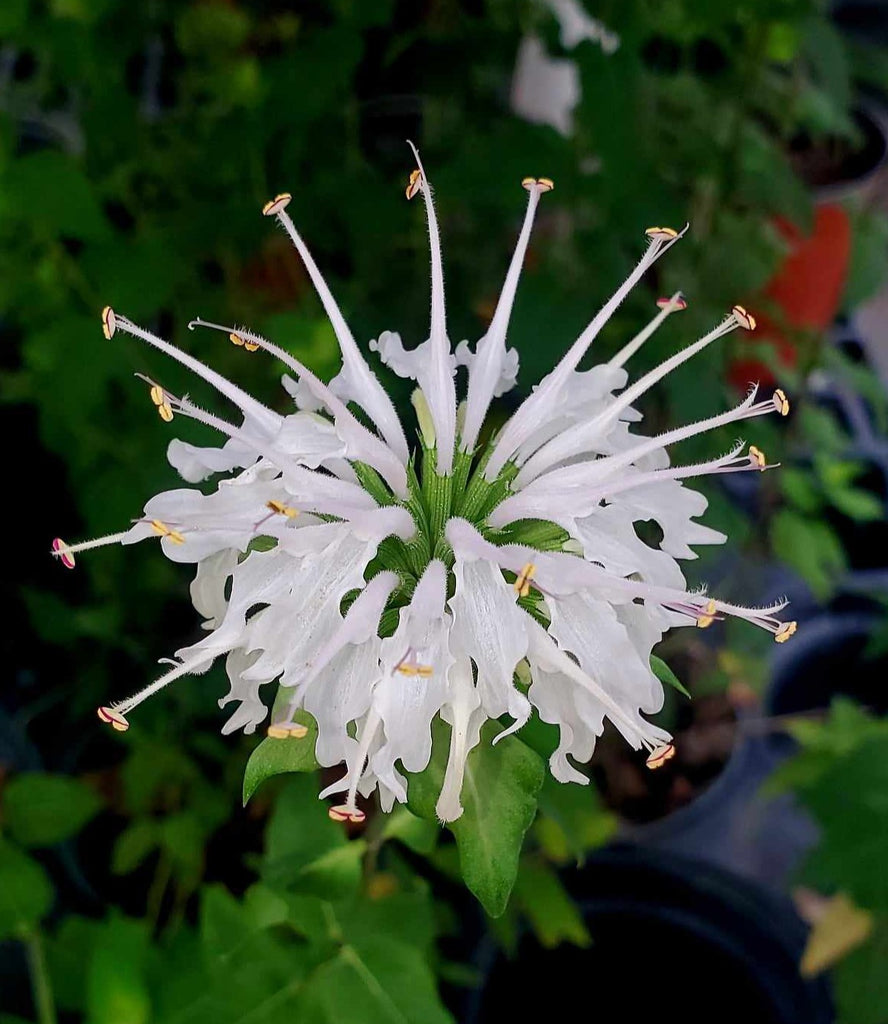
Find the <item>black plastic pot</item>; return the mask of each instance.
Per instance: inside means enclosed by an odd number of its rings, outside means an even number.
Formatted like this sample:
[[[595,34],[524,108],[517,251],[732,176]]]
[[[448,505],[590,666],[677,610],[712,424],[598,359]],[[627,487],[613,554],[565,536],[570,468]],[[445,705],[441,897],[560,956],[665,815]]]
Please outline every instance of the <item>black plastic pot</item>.
[[[541,948],[532,935],[524,934],[514,960],[497,953],[491,941],[481,949],[485,982],[463,1019],[464,1024],[494,1024],[506,1020],[571,1019],[636,1022],[672,1019],[688,1024],[828,1024],[834,1019],[829,988],[823,979],[807,981],[800,977],[797,966],[808,933],[787,900],[712,866],[679,856],[621,844],[598,852],[584,868],[563,878],[578,900],[593,943],[586,949],[563,945],[553,950]]]

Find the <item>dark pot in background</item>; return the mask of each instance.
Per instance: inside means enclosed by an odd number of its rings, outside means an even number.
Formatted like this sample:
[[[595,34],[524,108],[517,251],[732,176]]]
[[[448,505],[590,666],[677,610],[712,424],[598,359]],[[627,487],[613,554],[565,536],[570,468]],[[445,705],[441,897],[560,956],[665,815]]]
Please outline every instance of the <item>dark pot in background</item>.
[[[833,1019],[830,991],[824,979],[802,980],[797,967],[808,933],[789,902],[718,868],[664,852],[621,845],[598,851],[582,870],[566,874],[563,879],[578,901],[593,942],[588,949],[564,946],[551,950],[542,949],[530,934],[523,935],[514,960],[499,953],[490,939],[481,946],[480,960],[486,983],[473,997],[463,1024],[560,1018],[568,1005],[581,1010],[581,1019],[637,1022],[672,1018],[690,1024],[829,1024]]]

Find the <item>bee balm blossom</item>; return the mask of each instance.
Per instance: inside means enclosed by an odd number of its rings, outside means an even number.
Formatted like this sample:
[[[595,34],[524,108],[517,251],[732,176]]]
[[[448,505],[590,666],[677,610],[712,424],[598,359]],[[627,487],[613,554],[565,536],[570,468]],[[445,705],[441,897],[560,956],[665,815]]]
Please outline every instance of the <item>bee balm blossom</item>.
[[[188,327],[220,331],[239,347],[277,358],[290,373],[282,380],[296,407],[286,416],[263,404],[193,357],[109,308],[101,316],[106,339],[126,335],[159,349],[212,385],[232,408],[228,417],[210,412],[148,380],[150,399],[164,423],[180,416],[214,427],[225,442],[205,449],[173,439],[168,458],[189,484],[224,473],[210,494],[189,486],[155,495],[128,530],[74,545],[55,539],[52,552],[69,569],[87,549],[156,538],[170,560],[197,565],[191,595],[208,635],[178,652],[166,672],[135,695],[98,710],[100,719],[123,731],[132,712],[151,695],[225,657],[230,689],[219,705],[235,707],[222,732],[252,731],[267,719],[273,682],[282,688],[267,734],[280,742],[300,742],[306,731],[296,712],[308,712],[318,723],[316,758],[324,766],[345,765],[341,779],[320,795],[346,794],[330,814],[338,820],[361,820],[355,797],[378,789],[384,809],[406,799],[409,775],[428,765],[436,716],[449,725],[447,767],[436,810],[444,822],[459,818],[465,762],[488,718],[503,723],[498,739],[520,729],[534,710],[561,733],[549,765],[557,780],[588,782],[575,765],[588,761],[606,718],[655,769],[674,753],[668,733],[647,719],[663,705],[663,688],[649,666],[652,649],[671,626],[706,626],[725,616],[737,616],[785,641],[796,626],[777,617],[783,604],[757,610],[736,606],[688,589],[677,561],[694,557],[693,545],[723,542],[725,536],[696,522],[707,501],[685,483],[703,475],[767,470],[764,454],[739,442],[729,453],[695,465],[670,464],[670,445],[718,426],[789,411],[783,391],[760,399],[755,390],[734,410],[652,437],[637,433],[635,403],[665,375],[731,331],[754,328],[753,317],[737,305],[711,331],[630,384],[626,364],[663,321],[686,306],[681,294],[661,299],[649,323],[610,361],[583,372],[577,367],[605,323],[642,276],[684,233],[661,227],[648,228],[642,259],[553,369],[489,441],[482,428],[493,399],[515,385],[518,357],[506,344],[511,311],[538,204],[554,184],[547,178],[526,178],[527,211],[492,321],[477,345],[452,348],[448,337],[441,252],[431,188],[418,157],[406,194],[423,198],[431,245],[431,321],[427,340],[407,350],[396,333],[384,332],[369,345],[395,373],[414,380],[419,445],[413,453],[391,400],[368,364],[288,212],[291,195],[281,194],[264,206],[297,248],[335,330],[343,368],[327,385],[286,350],[250,330],[196,319]],[[632,527],[638,520],[655,520],[664,534],[658,548],[642,542]],[[459,365],[468,368],[466,397],[459,405],[455,380]]]

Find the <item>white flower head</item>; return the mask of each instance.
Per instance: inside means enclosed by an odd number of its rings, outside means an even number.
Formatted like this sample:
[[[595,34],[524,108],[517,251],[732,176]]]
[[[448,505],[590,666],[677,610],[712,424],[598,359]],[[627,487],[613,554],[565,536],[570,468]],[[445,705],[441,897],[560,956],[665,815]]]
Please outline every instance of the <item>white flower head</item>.
[[[298,407],[285,416],[269,408],[196,359],[107,307],[101,315],[106,339],[124,333],[158,348],[211,384],[240,414],[233,419],[210,413],[148,379],[150,398],[164,423],[180,415],[213,427],[225,440],[218,449],[171,441],[168,458],[190,484],[224,473],[210,494],[188,487],[157,494],[127,531],[77,544],[54,540],[53,554],[71,569],[78,553],[110,543],[130,544],[155,536],[170,560],[197,564],[192,596],[207,636],[178,652],[168,671],[133,696],[98,710],[100,719],[124,731],[130,713],[149,696],[225,656],[231,691],[218,703],[236,705],[222,732],[255,730],[267,717],[271,683],[284,688],[267,733],[282,742],[306,741],[296,713],[307,712],[318,722],[316,758],[324,766],[345,765],[341,779],[324,792],[346,794],[330,814],[338,820],[361,820],[356,796],[378,790],[383,808],[406,799],[410,776],[430,763],[436,718],[449,725],[448,763],[436,811],[444,822],[459,818],[465,762],[488,718],[503,723],[498,739],[521,728],[534,711],[561,731],[550,769],[559,781],[588,781],[576,766],[588,760],[606,719],[656,768],[673,754],[669,734],[644,717],[660,710],[664,690],[649,666],[652,648],[672,625],[706,626],[727,615],[743,618],[785,641],[796,627],[775,617],[782,607],[746,609],[688,590],[677,560],[695,557],[692,545],[723,542],[725,536],[695,522],[707,501],[684,484],[689,477],[770,469],[760,450],[740,444],[723,456],[695,465],[669,465],[668,446],[724,424],[789,410],[783,391],[759,401],[754,390],[735,410],[649,438],[634,431],[634,402],[667,373],[732,330],[754,328],[753,317],[737,305],[710,332],[627,386],[626,363],[664,320],[687,305],[680,294],[659,300],[657,314],[610,362],[581,373],[577,367],[603,326],[640,278],[684,233],[667,228],[647,228],[647,246],[636,268],[494,438],[484,441],[483,425],[493,399],[515,383],[518,355],[507,346],[508,324],[537,207],[554,183],[548,178],[526,178],[527,211],[491,324],[476,345],[453,352],[447,334],[441,252],[431,187],[418,157],[406,196],[423,195],[431,245],[431,321],[427,340],[409,350],[389,331],[370,345],[395,372],[417,381],[418,451],[411,453],[393,403],[366,361],[287,210],[292,197],[283,193],[264,206],[298,249],[337,335],[343,368],[327,385],[288,352],[252,331],[196,320],[188,325],[222,331],[236,346],[276,357],[290,373],[285,382]],[[642,542],[632,525],[639,520],[656,520],[664,536],[657,548]],[[465,405],[458,412],[455,379],[458,364],[469,369]]]

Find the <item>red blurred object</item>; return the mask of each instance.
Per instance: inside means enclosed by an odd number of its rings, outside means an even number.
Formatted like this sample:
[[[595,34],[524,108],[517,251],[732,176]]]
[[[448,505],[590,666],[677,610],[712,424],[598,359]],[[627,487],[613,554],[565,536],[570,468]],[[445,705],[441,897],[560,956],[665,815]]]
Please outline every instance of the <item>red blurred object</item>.
[[[785,324],[794,328],[825,330],[832,324],[838,311],[849,266],[851,246],[851,230],[848,215],[843,207],[835,203],[825,203],[816,207],[813,230],[807,237],[794,225],[782,218],[776,218],[774,224],[789,244],[790,250],[783,264],[764,291],[764,295],[780,307]],[[788,367],[797,365],[796,345],[783,334],[781,328],[752,304],[751,309],[758,321],[758,328],[748,339],[750,343],[767,343],[776,350],[779,362]],[[743,392],[750,382],[758,380],[767,387],[776,383],[773,370],[760,360],[749,358],[734,361],[730,370],[730,381]]]

